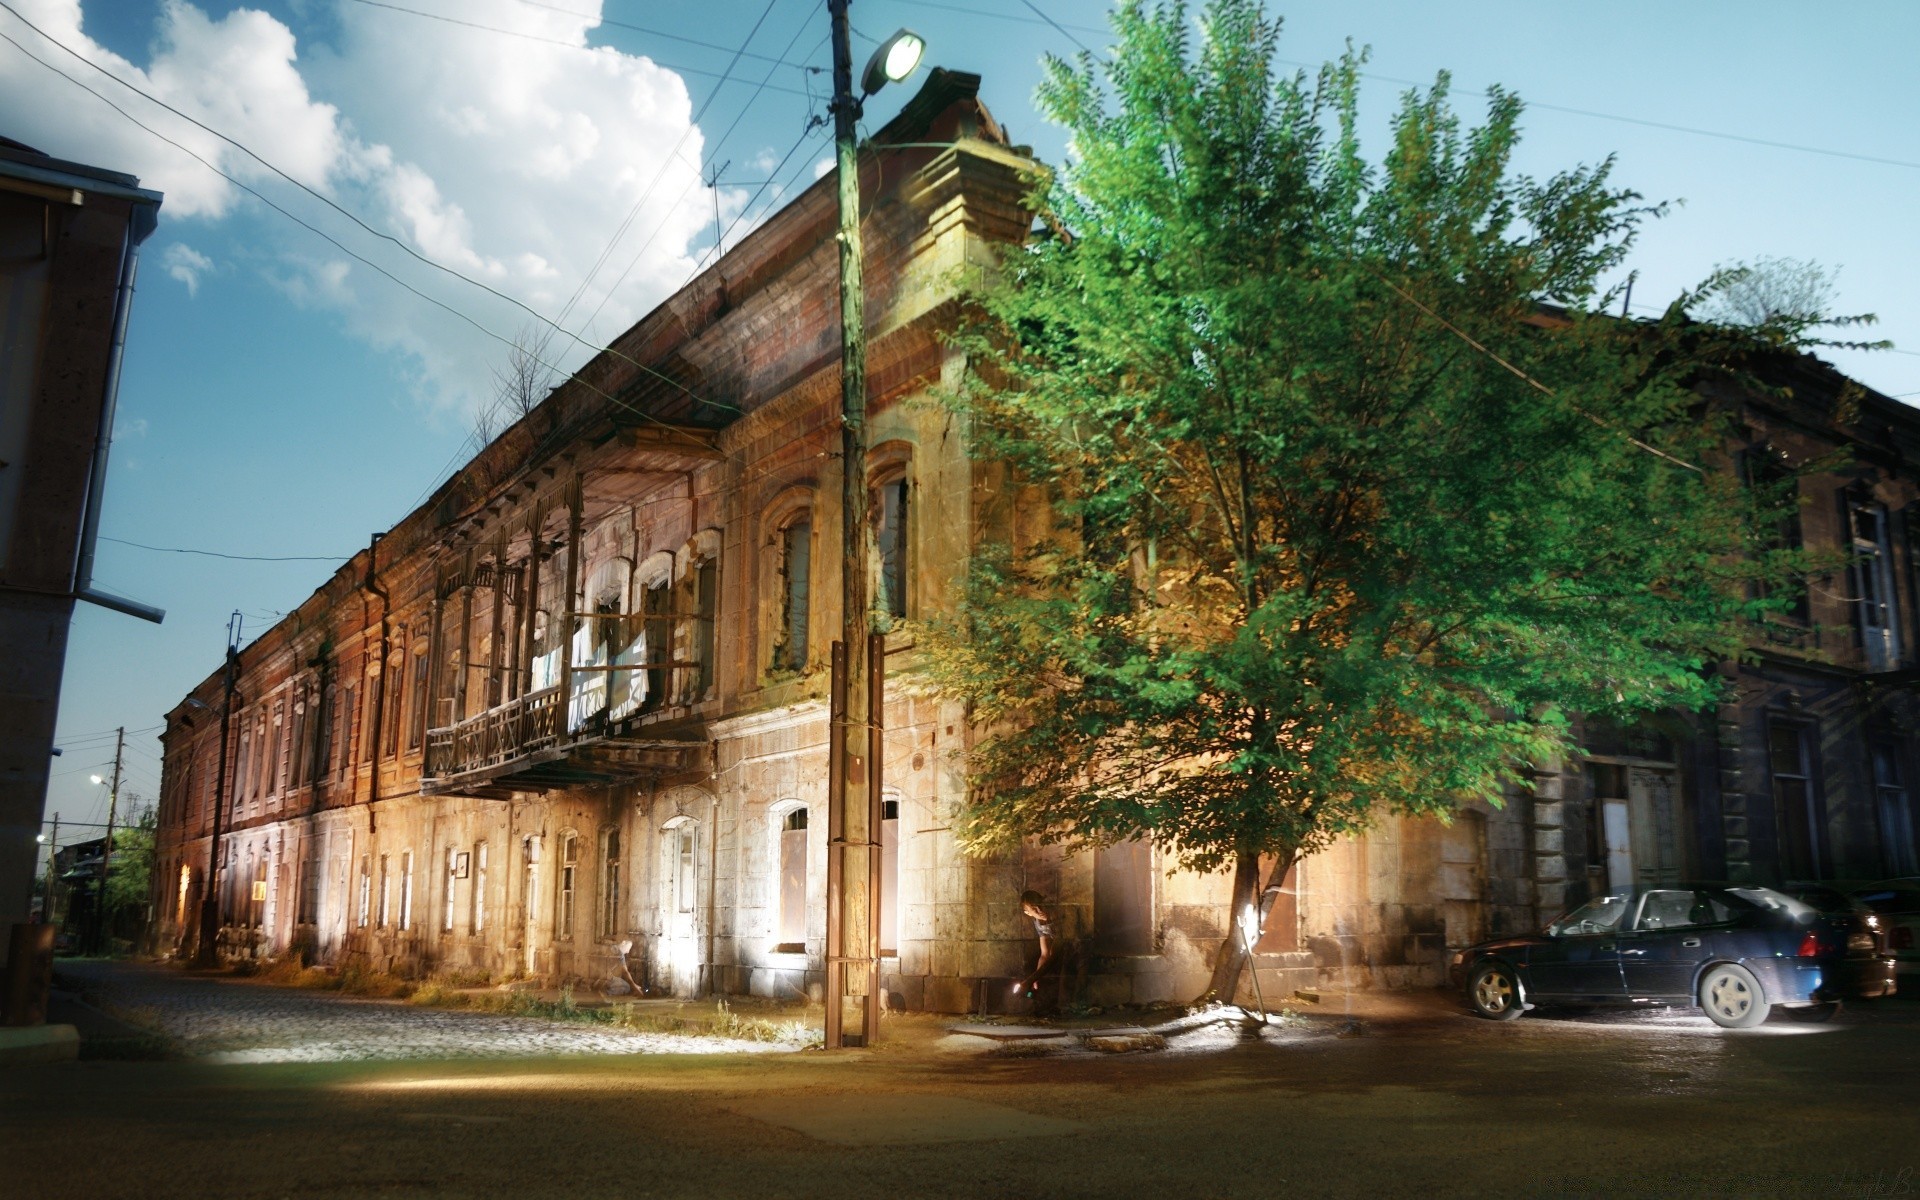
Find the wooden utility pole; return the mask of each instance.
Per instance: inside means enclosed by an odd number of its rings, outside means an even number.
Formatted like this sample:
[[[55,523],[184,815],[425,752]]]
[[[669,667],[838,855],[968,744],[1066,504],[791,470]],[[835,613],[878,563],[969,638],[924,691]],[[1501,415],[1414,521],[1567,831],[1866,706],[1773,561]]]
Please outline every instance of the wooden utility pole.
[[[238,650],[242,617],[236,610],[230,618],[228,643],[225,663],[219,751],[210,835],[208,860],[201,904],[200,933],[195,962],[197,966],[210,968],[218,965],[217,942],[219,919],[219,899],[217,883],[223,812],[226,805],[231,714],[235,700],[239,661]]]
[[[99,889],[96,899],[96,926],[103,944],[106,938],[107,904],[107,891],[111,868],[113,847],[113,838],[117,812],[117,795],[122,776],[124,744],[124,727],[119,727],[116,732],[116,751],[113,774],[110,789],[110,800]]]
[[[54,925],[54,888],[57,859],[60,816],[57,810],[53,816],[51,838],[48,849],[48,859],[42,909],[42,923]]]
[[[841,538],[842,564],[841,636],[833,649],[834,676],[830,688],[830,777],[828,803],[827,925],[824,1042],[828,1048],[871,1044],[878,1034],[878,947],[871,937],[877,900],[868,889],[878,863],[874,845],[880,827],[869,819],[875,783],[869,770],[873,691],[869,683],[871,621],[869,575],[872,553],[865,473],[867,384],[859,179],[856,124],[860,105],[853,92],[848,0],[829,0],[833,55],[833,116],[836,146],[842,352]],[[849,1014],[859,1032],[847,1030]]]

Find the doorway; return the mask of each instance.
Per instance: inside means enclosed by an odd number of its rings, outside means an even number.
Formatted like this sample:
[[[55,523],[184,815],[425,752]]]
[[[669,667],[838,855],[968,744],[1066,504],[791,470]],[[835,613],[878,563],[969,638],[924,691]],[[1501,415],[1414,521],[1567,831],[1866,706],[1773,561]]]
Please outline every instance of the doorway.
[[[1678,882],[1684,873],[1684,854],[1675,771],[1670,767],[1590,761],[1588,775],[1599,835],[1594,850],[1608,889],[1622,889],[1636,885],[1666,885]]]

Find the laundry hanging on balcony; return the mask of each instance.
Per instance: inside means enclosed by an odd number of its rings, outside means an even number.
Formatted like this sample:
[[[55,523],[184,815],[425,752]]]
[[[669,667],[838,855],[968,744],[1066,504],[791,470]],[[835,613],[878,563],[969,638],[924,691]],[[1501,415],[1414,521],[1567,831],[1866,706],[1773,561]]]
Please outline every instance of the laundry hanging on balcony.
[[[571,640],[571,662],[575,672],[572,676],[568,713],[568,731],[573,734],[585,727],[589,721],[606,710],[608,701],[607,649],[592,621],[577,621]]]

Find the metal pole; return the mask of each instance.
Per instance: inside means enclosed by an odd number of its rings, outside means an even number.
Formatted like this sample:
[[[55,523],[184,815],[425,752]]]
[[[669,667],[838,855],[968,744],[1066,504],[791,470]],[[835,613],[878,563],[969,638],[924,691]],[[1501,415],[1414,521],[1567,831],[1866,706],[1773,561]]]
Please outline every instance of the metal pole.
[[[195,965],[213,968],[218,963],[216,942],[219,918],[219,899],[216,885],[223,813],[226,803],[230,723],[236,688],[238,664],[238,642],[242,615],[236,610],[230,619],[228,644],[224,673],[224,691],[221,715],[220,741],[207,868],[201,905],[200,936]]]
[[[841,498],[843,705],[838,719],[843,739],[837,784],[829,793],[829,853],[828,895],[830,938],[838,944],[828,951],[828,1031],[850,994],[865,996],[872,971],[857,975],[861,991],[854,994],[845,964],[872,959],[867,908],[873,903],[866,884],[873,831],[868,829],[868,739],[854,734],[869,728],[869,688],[865,686],[871,624],[869,576],[872,555],[866,481],[866,357],[856,122],[861,108],[853,93],[848,0],[828,0],[832,27],[834,93],[832,103],[837,169],[842,395]],[[859,1005],[862,1029],[858,1039],[827,1037],[827,1047],[871,1043],[877,1033],[870,1002]]]

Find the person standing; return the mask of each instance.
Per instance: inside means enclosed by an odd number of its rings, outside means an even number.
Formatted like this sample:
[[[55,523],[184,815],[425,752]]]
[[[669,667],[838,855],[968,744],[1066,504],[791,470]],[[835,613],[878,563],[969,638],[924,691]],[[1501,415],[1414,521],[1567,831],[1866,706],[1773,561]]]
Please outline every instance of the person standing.
[[[1034,1015],[1053,1016],[1074,998],[1070,993],[1077,992],[1077,975],[1080,964],[1078,941],[1065,927],[1065,921],[1038,891],[1026,890],[1020,897],[1022,914],[1032,921],[1038,943],[1037,959],[1032,970],[1012,985],[1015,996],[1024,994],[1032,1000]]]

